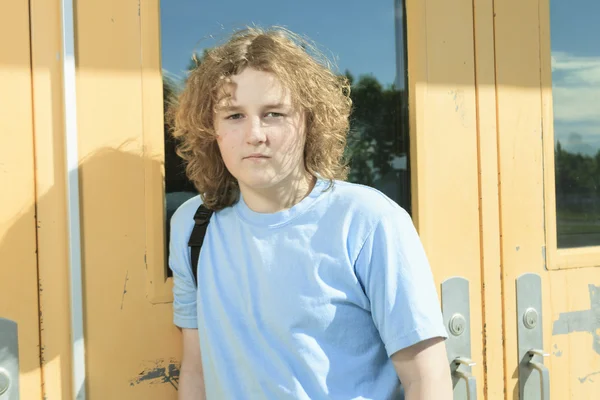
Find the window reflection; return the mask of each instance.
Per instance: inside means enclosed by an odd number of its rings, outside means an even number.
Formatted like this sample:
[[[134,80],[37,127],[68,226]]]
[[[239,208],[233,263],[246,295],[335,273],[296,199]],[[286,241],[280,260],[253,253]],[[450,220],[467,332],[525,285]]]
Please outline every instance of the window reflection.
[[[305,0],[301,2],[291,2],[285,9],[275,0],[247,2],[239,0],[222,6],[216,2],[161,2],[161,44],[165,109],[185,84],[187,72],[196,65],[192,60],[194,53],[200,60],[203,52],[224,39],[234,30],[253,24],[264,27],[275,25],[284,26],[315,41],[338,66],[338,73],[346,75],[352,82],[351,96],[354,103],[347,153],[350,158],[349,180],[378,188],[410,212],[410,188],[407,98],[406,87],[406,58],[404,5],[402,0],[380,0],[368,2],[327,1]],[[165,125],[165,143],[167,222],[180,204],[197,193],[185,176],[185,169],[181,159],[175,153],[175,142],[169,134],[169,127]],[[314,10],[319,10],[320,18],[315,18]]]
[[[556,0],[550,0],[551,20],[551,44],[555,145],[556,200],[557,210],[557,240],[559,248],[568,248],[600,245],[600,47],[598,43],[600,36],[600,25],[597,20],[600,13],[600,2],[593,0],[572,0],[568,2]]]

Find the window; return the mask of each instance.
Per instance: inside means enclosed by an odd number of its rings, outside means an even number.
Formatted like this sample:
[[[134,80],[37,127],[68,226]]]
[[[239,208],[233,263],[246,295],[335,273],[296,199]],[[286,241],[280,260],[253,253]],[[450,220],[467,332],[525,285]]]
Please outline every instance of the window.
[[[600,46],[598,41],[600,37],[600,2],[593,0],[574,0],[568,1],[550,0],[550,11],[551,57],[555,163],[556,226],[558,248],[571,248],[593,246],[600,246]]]
[[[338,73],[347,75],[352,83],[352,97],[354,104],[347,150],[351,167],[349,180],[378,188],[410,212],[410,189],[406,61],[404,4],[402,0],[390,1],[349,2],[340,0],[323,2],[313,0],[289,2],[285,6],[274,0],[247,1],[237,0],[226,4],[215,2],[161,2],[161,49],[164,101],[165,106],[184,86],[188,70],[194,65],[192,58],[193,54],[200,54],[224,39],[234,30],[249,25],[265,27],[275,25],[284,26],[315,41],[338,66]],[[169,127],[165,125],[166,226],[173,213],[184,201],[196,195],[195,187],[186,179],[183,162],[175,153],[175,142],[168,134]]]

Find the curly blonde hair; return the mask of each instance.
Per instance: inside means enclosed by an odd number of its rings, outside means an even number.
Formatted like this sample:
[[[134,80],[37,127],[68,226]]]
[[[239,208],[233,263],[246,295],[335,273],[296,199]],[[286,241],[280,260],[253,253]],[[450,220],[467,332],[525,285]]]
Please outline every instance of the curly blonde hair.
[[[293,104],[303,110],[306,116],[306,137],[304,155],[306,172],[330,181],[330,186],[334,179],[347,179],[347,166],[343,157],[346,144],[352,102],[350,98],[350,85],[346,77],[335,75],[327,58],[308,41],[284,28],[274,27],[265,30],[253,27],[235,32],[226,43],[205,53],[204,57],[190,73],[185,87],[176,104],[169,113],[172,123],[172,134],[180,141],[176,152],[187,162],[186,173],[199,192],[205,205],[210,209],[219,210],[234,204],[239,199],[239,187],[237,181],[227,170],[217,145],[214,123],[215,108],[222,93],[221,89],[230,76],[239,74],[248,67],[273,73],[291,93]]]

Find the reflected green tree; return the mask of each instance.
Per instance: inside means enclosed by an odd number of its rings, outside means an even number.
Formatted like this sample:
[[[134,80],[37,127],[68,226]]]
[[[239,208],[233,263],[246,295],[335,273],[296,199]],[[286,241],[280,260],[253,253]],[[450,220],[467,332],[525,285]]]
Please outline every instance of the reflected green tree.
[[[374,77],[370,75],[362,76],[356,81],[349,71],[345,73],[351,83],[351,96],[353,103],[353,111],[351,117],[351,127],[348,139],[347,154],[350,164],[349,180],[355,182],[377,187],[378,182],[387,179],[397,180],[401,178],[398,174],[407,169],[408,163],[408,126],[406,96],[405,92],[397,90],[392,86],[386,88]]]
[[[176,104],[179,88],[175,80],[167,76],[163,76],[163,111],[165,115],[164,122],[164,126],[165,138],[164,142],[165,150],[165,189],[166,193],[183,192],[195,192],[195,187],[187,178],[185,171],[185,165],[183,161],[176,153],[177,140],[172,134],[172,128],[168,119],[166,116],[172,106]]]
[[[564,149],[559,140],[555,149],[555,165],[556,185],[557,205],[563,210],[567,210],[571,212],[584,212],[586,210],[600,215],[600,150],[593,156],[570,152]]]
[[[555,148],[556,209],[557,219],[557,239],[559,248],[594,246],[600,245],[600,148],[594,156],[565,150],[559,140]]]

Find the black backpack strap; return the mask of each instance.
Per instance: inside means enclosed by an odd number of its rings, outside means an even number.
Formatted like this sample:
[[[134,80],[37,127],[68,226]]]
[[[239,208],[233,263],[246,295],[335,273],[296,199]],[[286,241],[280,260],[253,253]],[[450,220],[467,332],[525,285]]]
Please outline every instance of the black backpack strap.
[[[201,247],[203,243],[213,210],[209,209],[202,203],[198,208],[194,216],[195,225],[189,239],[188,245],[191,249],[191,265],[194,278],[197,286],[198,279],[197,278],[197,273],[198,263]]]

